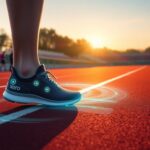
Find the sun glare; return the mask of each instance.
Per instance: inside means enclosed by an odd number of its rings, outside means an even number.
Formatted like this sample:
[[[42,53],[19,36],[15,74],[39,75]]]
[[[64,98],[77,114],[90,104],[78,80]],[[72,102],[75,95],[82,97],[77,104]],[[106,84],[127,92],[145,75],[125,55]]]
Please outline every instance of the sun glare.
[[[93,48],[100,48],[104,47],[102,40],[99,38],[94,37],[96,38],[91,37],[93,38],[87,38]]]

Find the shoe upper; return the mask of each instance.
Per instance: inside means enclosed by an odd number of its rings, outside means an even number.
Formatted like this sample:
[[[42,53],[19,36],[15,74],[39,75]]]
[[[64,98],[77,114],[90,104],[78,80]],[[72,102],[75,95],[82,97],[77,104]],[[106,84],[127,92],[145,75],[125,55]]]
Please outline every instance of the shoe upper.
[[[33,96],[32,95],[41,97],[46,99],[62,101],[77,99],[81,97],[81,95],[79,92],[75,92],[68,90],[65,89],[60,85],[50,76],[46,70],[44,65],[41,65],[37,70],[35,74],[35,75],[30,78],[20,78],[15,68],[13,66],[12,69],[12,73],[10,78],[8,82],[6,90],[7,90],[10,92],[14,92],[18,94],[27,94],[31,96]]]

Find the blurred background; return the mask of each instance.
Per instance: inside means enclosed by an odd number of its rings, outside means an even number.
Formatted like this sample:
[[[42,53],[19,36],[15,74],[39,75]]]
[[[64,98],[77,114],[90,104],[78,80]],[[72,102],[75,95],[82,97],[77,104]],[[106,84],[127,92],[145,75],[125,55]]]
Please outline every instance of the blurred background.
[[[48,68],[57,68],[78,67],[82,67],[114,65],[125,65],[146,64],[150,64],[150,1],[148,0],[86,0],[57,0],[53,1],[49,0],[45,0],[39,35],[39,55],[42,63],[45,63]],[[5,71],[9,70],[12,63],[12,43],[11,34],[7,11],[6,7],[5,0],[2,0],[0,7],[0,71]]]

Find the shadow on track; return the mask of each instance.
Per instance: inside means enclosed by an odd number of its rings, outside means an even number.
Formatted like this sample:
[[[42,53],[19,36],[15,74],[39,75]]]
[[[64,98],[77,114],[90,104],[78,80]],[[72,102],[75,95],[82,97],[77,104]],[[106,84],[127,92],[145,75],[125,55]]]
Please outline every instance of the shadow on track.
[[[68,110],[67,108],[63,109],[53,109],[46,107],[31,114],[27,115],[26,116],[25,118],[21,118],[8,123],[8,122],[4,124],[0,125],[0,149],[3,150],[10,150],[8,149],[16,150],[39,150],[41,149],[50,142],[56,136],[60,133],[71,124],[76,117],[77,115],[77,109],[74,105]],[[29,107],[33,107],[31,106],[27,106],[23,107],[21,106],[16,109],[12,110],[11,109],[11,113],[18,110]],[[10,113],[6,112],[5,116],[6,115]]]

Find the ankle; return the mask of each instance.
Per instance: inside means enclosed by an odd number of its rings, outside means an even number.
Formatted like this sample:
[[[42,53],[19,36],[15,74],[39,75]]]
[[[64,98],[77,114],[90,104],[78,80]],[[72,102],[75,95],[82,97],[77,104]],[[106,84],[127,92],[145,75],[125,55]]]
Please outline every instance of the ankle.
[[[35,75],[37,69],[40,65],[41,64],[37,65],[34,65],[30,66],[32,65],[28,66],[21,66],[23,67],[19,66],[20,67],[14,66],[15,67],[18,74],[21,78],[29,78]]]

